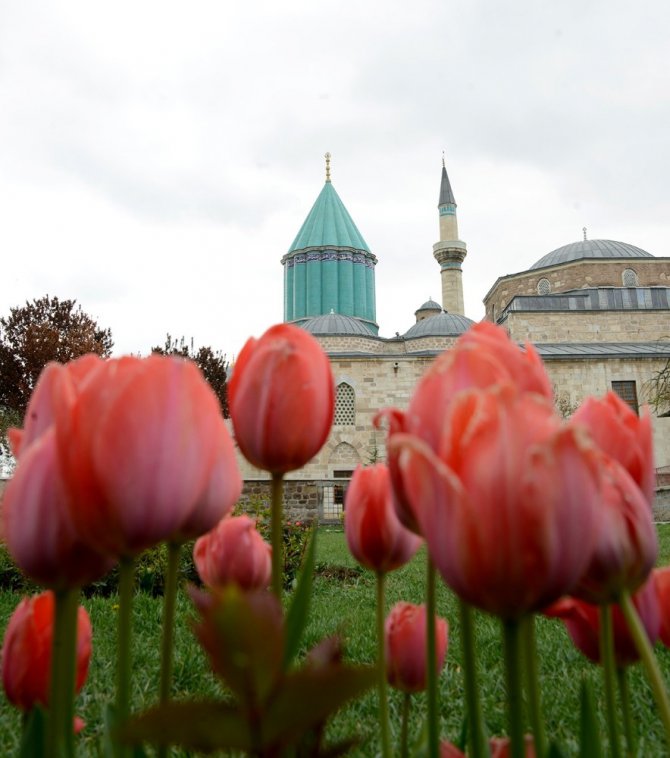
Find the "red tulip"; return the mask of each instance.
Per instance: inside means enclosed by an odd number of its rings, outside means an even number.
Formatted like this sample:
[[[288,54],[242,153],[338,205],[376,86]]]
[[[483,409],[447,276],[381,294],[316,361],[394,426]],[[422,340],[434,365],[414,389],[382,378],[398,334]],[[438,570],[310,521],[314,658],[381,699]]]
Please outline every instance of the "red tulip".
[[[656,587],[659,604],[661,623],[659,636],[662,642],[666,647],[670,647],[670,565],[662,568],[654,570],[652,574]]]
[[[385,652],[387,680],[391,686],[406,692],[419,692],[427,687],[427,632],[426,628],[427,616],[425,605],[415,605],[405,602],[399,602],[393,607],[386,620],[385,627]],[[448,625],[445,619],[436,618],[436,671],[440,671],[444,664],[448,643]]]
[[[634,412],[615,392],[609,392],[603,399],[588,397],[571,418],[571,423],[584,425],[603,452],[617,461],[625,468],[642,491],[650,507],[654,501],[656,476],[654,464],[651,421],[648,411],[639,418]]]
[[[254,521],[246,515],[235,517],[225,516],[213,530],[196,540],[193,553],[194,560],[199,576],[205,584],[211,587],[222,587],[231,583],[235,584],[246,590],[267,589],[271,578],[271,547],[263,539],[256,529]]]
[[[345,503],[345,528],[347,543],[352,554],[363,566],[378,572],[387,572],[400,567],[409,561],[421,545],[421,540],[405,528],[399,521],[394,509],[391,486],[388,467],[381,463],[365,468],[359,466],[355,471],[347,491]]]
[[[575,646],[594,663],[600,663],[599,635],[600,631],[600,607],[572,597],[565,597],[542,611],[545,615],[562,619]],[[661,623],[660,611],[655,580],[651,579],[631,598],[652,646],[658,637]],[[612,613],[615,659],[618,666],[624,666],[637,662],[639,655],[622,613],[617,605],[612,605]]]
[[[259,340],[252,338],[246,343],[237,360],[229,384],[229,404],[236,440],[243,454],[254,466],[275,473],[284,473],[302,467],[321,449],[331,429],[334,407],[334,391],[332,373],[329,361],[319,344],[308,332],[287,323],[271,327]]]
[[[232,444],[221,415],[217,398],[193,363],[179,358],[153,355],[144,359],[129,357],[107,361],[87,378],[69,407],[56,407],[56,437],[62,476],[68,495],[71,516],[77,530],[96,549],[118,555],[131,555],[163,540],[179,540],[194,535],[194,525],[203,532],[212,528],[234,504],[242,489]]]
[[[604,457],[601,463],[601,491],[596,543],[586,570],[579,583],[571,592],[574,596],[595,604],[615,602],[621,590],[635,591],[646,581],[655,563],[658,550],[657,536],[650,507],[639,488],[622,466],[612,459]]]
[[[446,423],[438,455],[423,441],[409,434],[395,434],[388,442],[390,454],[395,456],[402,485],[421,526],[432,559],[447,584],[467,602],[507,619],[541,608],[570,590],[584,573],[595,540],[598,497],[598,463],[600,455],[579,430],[562,426],[546,399],[534,393],[518,393],[508,385],[495,390],[463,392],[454,401]]]
[[[49,706],[52,641],[55,603],[53,593],[49,591],[21,601],[10,618],[5,634],[2,650],[2,670],[3,684],[8,700],[23,711],[28,711],[35,705]],[[92,631],[89,618],[84,608],[80,607],[78,613],[75,692],[79,692],[86,679],[91,652]]]
[[[509,758],[511,755],[511,742],[509,737],[494,737],[489,740],[490,758]],[[466,755],[457,747],[451,743],[443,741],[440,745],[440,758],[466,758]],[[524,742],[525,740],[524,758],[535,758],[536,754],[532,735],[525,735]]]

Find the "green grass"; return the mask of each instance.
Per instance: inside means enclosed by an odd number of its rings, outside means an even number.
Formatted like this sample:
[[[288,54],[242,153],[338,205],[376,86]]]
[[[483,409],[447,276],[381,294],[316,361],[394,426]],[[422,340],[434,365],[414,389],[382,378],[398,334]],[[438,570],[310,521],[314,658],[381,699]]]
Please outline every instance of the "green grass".
[[[348,553],[342,531],[321,529],[310,621],[305,637],[305,649],[327,635],[339,632],[346,638],[346,657],[355,662],[373,662],[375,654],[374,625],[375,586],[373,573],[360,569]],[[569,755],[576,755],[579,712],[579,691],[583,678],[592,680],[602,713],[601,671],[583,658],[573,647],[560,621],[538,618],[537,627],[541,678],[548,732],[563,745]],[[94,632],[94,652],[88,681],[77,702],[77,712],[89,725],[80,739],[80,755],[96,756],[101,727],[101,718],[105,705],[114,698],[117,599],[91,597],[82,601],[91,615]],[[158,682],[161,609],[161,599],[140,593],[136,596],[134,622],[135,648],[133,687],[133,709],[142,710],[155,702]],[[477,614],[480,683],[486,720],[491,734],[505,733],[505,699],[499,623],[485,614]],[[175,698],[214,696],[222,692],[190,630],[191,606],[182,592],[178,604],[178,622],[175,649]],[[458,612],[454,596],[440,583],[437,601],[439,614],[449,620],[449,649],[446,668],[440,679],[441,732],[445,737],[455,741],[460,733],[463,715]],[[376,721],[376,697],[374,691],[333,717],[329,734],[333,739],[357,732],[363,739],[355,755],[374,756],[379,752]],[[631,671],[634,719],[640,736],[640,756],[662,756],[668,754],[649,689],[637,665]],[[387,596],[389,605],[401,600],[422,602],[425,579],[425,555],[422,550],[409,565],[389,575]],[[0,755],[16,754],[20,729],[19,715],[3,698],[0,704]],[[13,592],[0,592],[0,625],[4,627],[20,596]],[[659,526],[660,564],[670,563],[670,525]],[[423,695],[414,697],[413,737],[417,735],[426,708]],[[400,696],[392,692],[391,709],[395,731],[399,727]],[[657,649],[665,675],[670,678],[670,652]]]

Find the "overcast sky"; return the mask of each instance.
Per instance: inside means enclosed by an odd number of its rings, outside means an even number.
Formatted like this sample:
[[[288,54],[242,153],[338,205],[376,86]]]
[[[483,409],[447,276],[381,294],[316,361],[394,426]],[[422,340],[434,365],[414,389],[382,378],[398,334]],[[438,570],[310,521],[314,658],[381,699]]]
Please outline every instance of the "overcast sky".
[[[437,202],[443,149],[458,208],[459,231],[469,250],[463,266],[466,314],[477,321],[483,316],[482,298],[498,276],[526,269],[546,252],[583,237],[623,240],[662,257],[670,253],[670,3],[612,0],[520,1],[275,0],[271,2],[40,2],[5,0],[0,6],[0,311],[46,294],[75,299],[113,333],[116,352],[146,352],[169,332],[236,355],[247,337],[282,319],[282,258],[324,184],[324,152],[331,151],[333,184],[376,257],[377,317],[383,337],[408,330],[416,308],[430,296],[440,301],[439,267],[431,255],[438,236]]]

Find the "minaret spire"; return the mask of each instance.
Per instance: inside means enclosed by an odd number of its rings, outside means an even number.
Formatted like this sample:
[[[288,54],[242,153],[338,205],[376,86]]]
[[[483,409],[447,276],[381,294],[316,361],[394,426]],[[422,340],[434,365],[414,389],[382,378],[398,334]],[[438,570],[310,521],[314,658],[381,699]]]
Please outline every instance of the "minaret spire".
[[[438,203],[440,239],[433,247],[434,255],[441,267],[442,289],[442,305],[444,310],[450,313],[464,315],[464,307],[461,265],[467,253],[465,243],[458,239],[458,230],[455,200],[446,169],[445,160],[443,151],[440,191]]]

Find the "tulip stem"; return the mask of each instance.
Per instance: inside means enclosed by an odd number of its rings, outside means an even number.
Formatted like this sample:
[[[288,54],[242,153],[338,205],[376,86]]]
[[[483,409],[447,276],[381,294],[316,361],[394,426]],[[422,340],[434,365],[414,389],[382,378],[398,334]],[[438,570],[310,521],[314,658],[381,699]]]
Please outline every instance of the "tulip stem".
[[[128,719],[130,708],[132,658],[131,638],[132,634],[132,608],[134,588],[135,562],[134,557],[121,557],[119,568],[119,611],[117,677],[117,723],[121,728]],[[118,746],[118,755],[122,757],[128,754],[128,750],[122,746]]]
[[[50,710],[48,722],[47,748],[50,755],[67,757],[74,756],[74,700],[76,677],[78,613],[79,588],[55,590],[55,614],[52,644],[51,678],[50,687]]]
[[[542,713],[542,704],[539,683],[537,645],[535,631],[535,615],[528,615],[522,621],[522,632],[524,636],[524,644],[528,701],[530,719],[533,731],[536,754],[540,756],[547,756],[547,742]]]
[[[509,733],[511,744],[511,758],[524,758],[525,754],[521,668],[521,626],[519,621],[515,619],[503,620],[504,651],[506,675]]]
[[[649,639],[644,629],[628,592],[622,591],[619,598],[619,604],[648,678],[664,728],[668,745],[670,745],[670,703],[665,685]]]
[[[626,666],[618,666],[616,671],[621,702],[623,718],[623,725],[627,749],[627,755],[631,758],[637,754],[637,748],[632,716],[627,671]]]
[[[603,603],[600,607],[599,643],[600,647],[600,659],[602,664],[604,681],[604,688],[611,754],[613,758],[620,758],[621,754],[616,711],[616,697],[614,643],[611,605]]]
[[[477,680],[476,648],[472,608],[461,599],[459,605],[462,648],[462,665],[463,669],[466,709],[468,721],[468,738],[471,758],[488,758],[489,752],[485,736]]]
[[[409,718],[411,699],[411,694],[406,692],[403,695],[401,731],[401,758],[409,758],[408,734],[409,730]]]
[[[161,706],[169,702],[171,693],[173,661],[174,633],[174,623],[178,578],[179,560],[181,544],[169,542],[167,546],[168,560],[165,578],[162,628],[163,632],[161,658],[160,702]],[[164,758],[167,754],[167,746],[161,746],[158,750],[158,758]]]
[[[427,700],[428,722],[428,758],[439,758],[439,721],[437,681],[436,642],[436,576],[435,567],[429,555],[427,559],[426,622],[427,643],[426,647],[427,655]]]
[[[272,591],[281,602],[283,583],[283,473],[272,473],[271,530],[272,556]]]
[[[390,758],[391,754],[389,718],[387,690],[385,651],[385,635],[384,631],[385,615],[385,574],[382,570],[377,575],[377,605],[376,609],[378,658],[377,662],[378,670],[378,683],[379,713],[382,749],[382,758]]]

